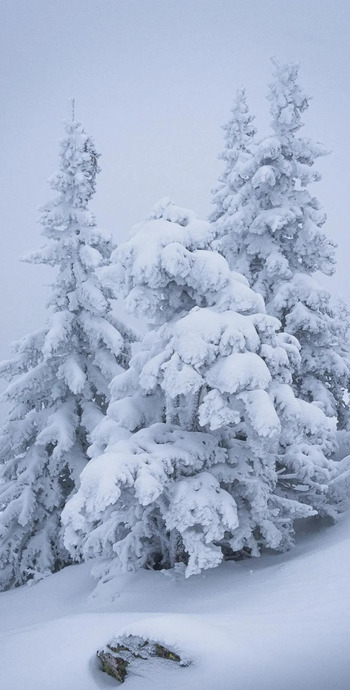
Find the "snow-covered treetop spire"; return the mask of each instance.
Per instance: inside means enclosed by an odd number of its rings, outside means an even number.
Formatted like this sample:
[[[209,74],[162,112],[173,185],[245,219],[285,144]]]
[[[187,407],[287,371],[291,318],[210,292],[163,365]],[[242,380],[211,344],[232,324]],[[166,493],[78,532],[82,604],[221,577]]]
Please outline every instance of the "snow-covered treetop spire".
[[[308,97],[297,82],[299,69],[299,64],[295,63],[280,64],[275,58],[272,58],[272,62],[275,68],[273,75],[273,80],[270,85],[270,89],[268,97],[271,103],[270,109],[272,117],[272,126],[277,135],[283,136],[294,133],[300,129],[303,125],[301,118],[301,114],[308,108],[309,102]]]
[[[226,146],[224,151],[219,157],[227,160],[233,157],[235,158],[240,150],[244,150],[247,144],[251,143],[251,138],[255,135],[256,129],[253,124],[255,117],[250,114],[247,102],[245,87],[241,84],[237,89],[231,112],[231,117],[227,124],[223,125],[225,136]]]
[[[93,140],[85,132],[80,122],[75,121],[72,109],[72,118],[64,124],[66,135],[60,143],[60,162],[59,171],[49,179],[49,183],[52,189],[60,193],[60,197],[54,201],[54,207],[63,201],[63,200],[74,208],[85,209],[95,192],[96,184],[96,176],[100,169],[98,165],[98,159],[100,155],[96,150]],[[53,209],[51,204],[46,204],[43,208],[43,219],[50,229],[57,225],[57,218],[44,214]],[[71,218],[72,222],[80,222],[81,218]]]
[[[94,215],[89,208],[89,204],[95,192],[96,176],[100,170],[98,163],[99,154],[96,150],[93,140],[84,130],[80,122],[71,120],[65,122],[65,135],[60,144],[59,170],[49,180],[50,187],[57,193],[56,197],[41,207],[40,223],[43,227],[42,234],[47,240],[44,246],[25,255],[23,260],[33,263],[45,263],[59,267],[59,273],[53,285],[53,293],[50,303],[56,310],[66,309],[70,312],[77,312],[81,308],[93,313],[97,309],[101,315],[106,313],[108,304],[102,293],[96,277],[92,270],[104,264],[108,259],[113,248],[111,236],[97,228]]]
[[[245,89],[242,84],[237,90],[231,111],[231,116],[227,124],[223,126],[225,134],[225,147],[223,152],[218,157],[226,162],[224,173],[220,176],[218,185],[214,188],[212,200],[215,208],[210,220],[215,221],[225,213],[232,202],[234,203],[234,196],[244,184],[244,176],[239,175],[241,168],[246,166],[250,158],[250,147],[254,140],[256,130],[253,123],[255,118],[250,113],[247,102]],[[237,168],[237,174],[233,173]]]

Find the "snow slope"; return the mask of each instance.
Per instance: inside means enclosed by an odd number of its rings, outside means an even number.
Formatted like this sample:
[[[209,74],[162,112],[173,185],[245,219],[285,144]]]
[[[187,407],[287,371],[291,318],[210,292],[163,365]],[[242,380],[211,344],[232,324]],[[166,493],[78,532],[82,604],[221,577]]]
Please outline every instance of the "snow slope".
[[[333,527],[322,527],[316,521],[309,532],[299,535],[296,549],[285,555],[264,554],[261,558],[226,564],[184,581],[183,576],[146,571],[121,576],[113,601],[106,585],[104,595],[91,596],[95,585],[88,565],[72,566],[32,587],[25,586],[0,594],[0,688],[5,690],[90,690],[119,687],[118,683],[98,670],[95,652],[113,636],[126,629],[135,633],[148,635],[175,648],[194,661],[188,668],[182,668],[167,660],[147,661],[126,679],[125,690],[292,690],[348,690],[350,686],[349,634],[350,630],[350,516],[346,515]]]

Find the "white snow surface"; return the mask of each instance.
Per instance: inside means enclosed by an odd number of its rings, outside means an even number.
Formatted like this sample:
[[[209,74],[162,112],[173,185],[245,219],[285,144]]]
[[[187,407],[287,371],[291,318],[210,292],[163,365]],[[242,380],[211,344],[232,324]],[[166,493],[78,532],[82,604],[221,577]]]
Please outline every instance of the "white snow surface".
[[[180,573],[145,571],[121,575],[113,583],[113,597],[106,583],[92,596],[96,584],[90,574],[91,564],[71,566],[33,586],[25,586],[0,594],[0,687],[9,690],[93,690],[121,686],[99,670],[95,652],[116,635],[126,632],[147,636],[167,645],[193,661],[186,669],[166,660],[146,661],[128,674],[124,690],[307,690],[348,690],[350,673],[349,637],[350,621],[350,517],[348,513],[333,527],[321,526],[319,522],[312,523],[307,532],[299,535],[296,547],[289,554],[277,555],[266,554],[257,559],[225,563],[214,569],[186,580]]]

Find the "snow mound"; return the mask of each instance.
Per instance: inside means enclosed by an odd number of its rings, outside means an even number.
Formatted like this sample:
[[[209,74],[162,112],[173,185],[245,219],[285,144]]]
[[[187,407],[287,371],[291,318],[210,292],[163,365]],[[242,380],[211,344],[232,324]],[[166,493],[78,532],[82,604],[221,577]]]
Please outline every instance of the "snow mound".
[[[88,690],[117,687],[117,683],[99,670],[96,663],[96,651],[113,638],[122,634],[142,636],[159,642],[192,660],[191,666],[183,667],[154,658],[127,676],[124,690],[212,690],[217,687],[221,690],[293,690],[347,690],[350,671],[348,636],[350,621],[349,549],[350,514],[346,514],[334,527],[328,529],[317,520],[309,522],[309,533],[300,534],[297,545],[291,554],[277,555],[265,554],[259,559],[224,564],[203,574],[187,579],[179,572],[140,571],[132,574],[119,574],[118,579],[100,586],[96,596],[90,597],[94,587],[89,564],[69,567],[31,587],[24,586],[1,594],[0,649],[3,688],[14,690]]]

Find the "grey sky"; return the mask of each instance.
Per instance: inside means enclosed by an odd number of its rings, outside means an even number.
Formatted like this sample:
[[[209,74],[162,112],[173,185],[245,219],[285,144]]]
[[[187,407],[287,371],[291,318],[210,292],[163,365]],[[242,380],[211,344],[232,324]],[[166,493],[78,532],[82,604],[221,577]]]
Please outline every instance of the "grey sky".
[[[204,217],[210,210],[210,191],[222,167],[216,156],[223,146],[220,125],[227,120],[233,95],[239,83],[246,84],[250,105],[262,135],[268,131],[269,117],[265,94],[271,71],[269,56],[301,61],[301,82],[314,97],[305,119],[305,133],[323,142],[333,153],[318,165],[325,177],[314,189],[328,212],[328,231],[339,244],[339,270],[330,284],[346,298],[349,254],[348,215],[350,146],[348,132],[350,57],[349,45],[350,7],[347,0],[52,0],[1,0],[0,58],[2,102],[0,116],[2,138],[0,180],[2,239],[1,258],[1,318],[0,357],[7,356],[9,342],[44,324],[44,305],[49,291],[41,286],[50,281],[50,270],[19,263],[17,257],[40,242],[36,208],[51,195],[45,180],[57,169],[58,141],[62,134],[62,120],[67,114],[67,99],[75,95],[77,115],[93,138],[102,154],[95,208],[99,225],[113,232],[117,241],[125,238],[131,225],[142,219],[161,196],[170,196],[177,204],[191,207]]]

